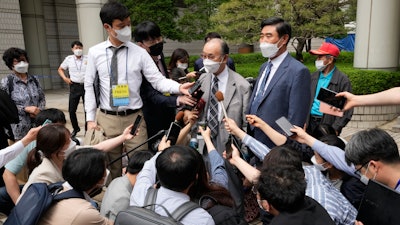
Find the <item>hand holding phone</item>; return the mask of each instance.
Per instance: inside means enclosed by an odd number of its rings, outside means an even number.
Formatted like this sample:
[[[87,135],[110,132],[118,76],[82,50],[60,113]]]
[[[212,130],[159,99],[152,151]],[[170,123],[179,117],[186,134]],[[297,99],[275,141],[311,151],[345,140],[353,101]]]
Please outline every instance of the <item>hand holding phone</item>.
[[[141,122],[142,118],[141,114],[140,116],[139,114],[136,118],[132,128],[130,132],[130,134],[135,136]]]
[[[294,134],[289,130],[292,128],[294,128],[294,126],[290,123],[286,117],[283,116],[274,122],[278,123],[277,124],[288,137],[292,136]]]
[[[346,102],[346,98],[342,96],[338,97],[336,97],[336,95],[337,93],[333,91],[322,87],[323,88],[320,88],[317,98],[319,100],[337,108],[342,109],[343,109],[344,106]]]
[[[182,128],[178,123],[174,122],[172,122],[169,128],[166,136],[168,141],[169,140],[170,140],[171,146],[175,144],[179,136],[180,131]]]
[[[228,138],[228,140],[225,145],[226,158],[228,159],[232,158],[232,153],[233,149],[232,147],[233,141],[231,133]]]

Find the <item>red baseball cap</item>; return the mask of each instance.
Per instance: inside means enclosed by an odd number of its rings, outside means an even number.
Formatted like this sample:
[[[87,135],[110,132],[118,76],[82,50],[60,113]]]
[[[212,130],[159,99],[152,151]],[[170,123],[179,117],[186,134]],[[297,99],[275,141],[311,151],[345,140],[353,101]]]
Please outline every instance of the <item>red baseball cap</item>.
[[[339,48],[335,45],[330,43],[324,42],[320,47],[318,50],[310,50],[310,53],[314,55],[331,55],[335,57],[338,57],[340,53],[340,52]]]

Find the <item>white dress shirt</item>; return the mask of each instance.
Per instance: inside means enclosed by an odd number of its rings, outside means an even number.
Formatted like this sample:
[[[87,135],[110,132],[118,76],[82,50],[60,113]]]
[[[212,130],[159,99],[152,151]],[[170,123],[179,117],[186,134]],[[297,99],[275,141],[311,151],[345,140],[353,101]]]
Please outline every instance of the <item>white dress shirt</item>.
[[[68,70],[69,75],[72,82],[79,83],[84,83],[85,74],[87,63],[87,56],[83,55],[79,58],[78,58],[74,55],[68,55],[64,60],[60,66],[63,70]]]
[[[218,91],[220,91],[225,96],[226,89],[228,81],[229,75],[227,66],[225,66],[225,68],[221,73],[217,75],[218,81]],[[222,111],[222,107],[218,107],[218,118],[219,122],[224,116]],[[211,98],[211,93],[213,82],[215,76],[214,73],[211,77],[210,96]],[[210,108],[208,111],[208,119],[210,116]],[[210,97],[208,100],[209,101],[210,101]]]
[[[271,61],[272,65],[270,73],[267,79],[267,80],[264,91],[264,93],[266,89],[267,91],[268,86],[280,65],[283,61],[287,55],[288,53],[289,55],[288,51],[286,51],[280,55],[272,60]],[[262,81],[264,79],[266,71],[266,67],[263,72],[262,77],[259,79]],[[256,90],[259,90],[260,86],[262,82],[259,82]]]
[[[117,111],[122,111],[128,109],[140,109],[143,104],[140,94],[140,88],[142,81],[142,73],[155,89],[163,93],[178,94],[179,90],[180,84],[170,79],[168,79],[161,74],[153,60],[150,56],[147,51],[131,42],[127,42],[122,45],[127,47],[118,51],[118,84],[128,84],[129,88],[129,102],[128,106],[121,106],[117,107]],[[96,113],[96,104],[93,86],[95,75],[98,72],[100,80],[100,108],[107,110],[116,110],[110,106],[110,70],[112,55],[112,50],[108,47],[112,46],[111,42],[108,40],[90,48],[88,54],[88,62],[85,77],[85,108],[87,121],[95,121]]]

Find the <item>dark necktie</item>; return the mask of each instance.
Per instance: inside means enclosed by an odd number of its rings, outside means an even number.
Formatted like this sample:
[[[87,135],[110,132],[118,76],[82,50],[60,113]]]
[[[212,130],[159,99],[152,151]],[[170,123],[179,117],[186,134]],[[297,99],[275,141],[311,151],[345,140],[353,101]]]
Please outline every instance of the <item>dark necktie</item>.
[[[214,138],[217,136],[218,132],[218,124],[219,126],[218,120],[219,106],[218,101],[215,95],[215,94],[218,90],[218,81],[219,81],[217,77],[214,77],[212,86],[211,90],[210,107],[208,122],[209,126],[211,130],[211,137]]]
[[[111,59],[110,74],[110,107],[112,108],[114,107],[113,100],[112,91],[113,85],[117,85],[118,83],[118,57],[117,55],[118,51],[126,47],[124,46],[119,47],[121,48],[117,48],[113,46],[111,46],[110,49],[112,50],[113,54]]]
[[[250,112],[250,114],[256,114],[257,109],[261,102],[264,96],[266,84],[272,67],[272,64],[270,60],[267,64],[264,77],[260,81],[260,86],[257,90],[256,95],[251,105]]]

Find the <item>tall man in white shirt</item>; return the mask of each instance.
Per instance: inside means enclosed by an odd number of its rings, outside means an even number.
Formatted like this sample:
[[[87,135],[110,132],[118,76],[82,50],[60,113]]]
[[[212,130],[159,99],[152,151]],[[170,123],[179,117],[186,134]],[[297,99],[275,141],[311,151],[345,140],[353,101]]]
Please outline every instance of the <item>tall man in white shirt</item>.
[[[182,85],[172,80],[165,78],[160,72],[147,51],[131,42],[131,25],[130,14],[128,8],[117,1],[109,1],[101,8],[100,17],[104,28],[108,34],[108,39],[104,42],[97,44],[89,49],[88,58],[88,63],[85,78],[85,109],[86,113],[88,130],[95,129],[99,124],[104,130],[107,138],[114,137],[122,133],[127,124],[133,123],[136,117],[143,114],[141,109],[143,104],[139,91],[142,81],[142,74],[151,84],[155,89],[161,92],[168,92],[174,94],[182,93],[188,95],[188,89],[193,85],[188,83]],[[124,146],[126,150],[130,150],[147,140],[146,126],[144,121],[141,122],[139,135],[133,139],[125,142]],[[110,165],[111,174],[113,178],[120,176],[122,167],[121,159]],[[123,147],[119,146],[108,153],[109,160],[111,161],[119,157],[122,153]],[[96,74],[98,74],[99,80],[99,94],[95,93],[93,85],[95,80]],[[98,94],[100,112],[96,115],[97,107],[95,99]],[[147,149],[147,144],[137,149]]]
[[[70,86],[69,101],[69,113],[71,122],[73,130],[70,137],[75,137],[80,130],[76,114],[77,108],[79,104],[81,97],[84,103],[84,92],[85,94],[84,85],[84,78],[86,69],[87,61],[87,56],[83,54],[83,44],[79,41],[73,41],[71,45],[71,49],[74,54],[66,57],[58,69],[58,73],[65,83],[66,83]],[[69,73],[69,77],[66,76],[65,72],[67,69]]]

